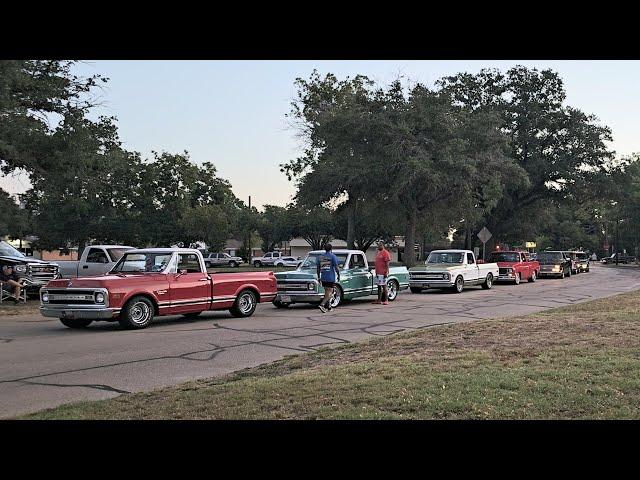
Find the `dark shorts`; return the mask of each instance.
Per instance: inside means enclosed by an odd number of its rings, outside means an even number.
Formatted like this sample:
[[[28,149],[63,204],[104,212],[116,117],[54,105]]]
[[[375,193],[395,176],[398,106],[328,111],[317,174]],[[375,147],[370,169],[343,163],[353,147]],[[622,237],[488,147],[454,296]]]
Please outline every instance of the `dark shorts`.
[[[322,281],[321,283],[324,288],[331,288],[335,287],[336,283],[334,282],[330,282]]]

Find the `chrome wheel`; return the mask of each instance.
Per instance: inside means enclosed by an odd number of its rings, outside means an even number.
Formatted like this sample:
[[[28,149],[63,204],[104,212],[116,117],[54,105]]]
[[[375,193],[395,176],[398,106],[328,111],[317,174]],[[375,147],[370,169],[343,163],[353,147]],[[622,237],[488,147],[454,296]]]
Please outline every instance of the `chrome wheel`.
[[[457,293],[461,293],[463,291],[464,287],[464,280],[462,276],[458,276],[455,282],[455,290]]]
[[[255,305],[255,300],[252,293],[246,292],[239,297],[238,306],[239,311],[245,315],[252,311]]]
[[[531,275],[529,279],[530,282],[535,282],[537,278],[536,273],[536,271],[534,270]]]
[[[330,297],[329,304],[331,308],[335,308],[336,307],[341,303],[342,299],[342,292],[340,288],[336,286],[336,287],[333,288],[332,296]]]
[[[137,302],[133,304],[130,310],[130,318],[132,322],[138,325],[142,325],[148,322],[152,315],[151,309],[147,303],[143,302]]]
[[[489,273],[486,278],[485,282],[481,285],[485,289],[491,289],[493,284],[493,275],[490,273]]]
[[[388,282],[387,287],[387,298],[389,301],[393,301],[397,297],[398,291],[398,286],[396,281],[392,280]]]
[[[520,273],[516,273],[515,280],[515,284],[518,285],[521,283],[521,278]]]

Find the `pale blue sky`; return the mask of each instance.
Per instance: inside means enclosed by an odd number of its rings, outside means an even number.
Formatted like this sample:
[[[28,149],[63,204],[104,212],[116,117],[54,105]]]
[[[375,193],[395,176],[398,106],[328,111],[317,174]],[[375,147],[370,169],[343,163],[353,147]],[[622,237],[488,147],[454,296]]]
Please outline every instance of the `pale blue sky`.
[[[640,92],[638,86],[640,75],[640,61],[513,61],[89,61],[78,67],[80,74],[99,73],[111,79],[101,96],[103,104],[95,113],[117,116],[120,135],[126,148],[138,151],[147,158],[153,150],[175,152],[187,150],[195,162],[211,161],[217,166],[220,176],[229,180],[236,195],[245,201],[251,195],[253,204],[259,207],[265,204],[285,205],[294,193],[294,185],[279,171],[278,164],[296,157],[302,150],[302,145],[285,118],[295,94],[294,81],[296,77],[308,77],[315,67],[322,74],[332,72],[340,78],[361,73],[382,84],[387,84],[399,75],[430,85],[440,77],[466,71],[474,73],[483,68],[499,68],[505,70],[517,64],[559,71],[564,81],[567,93],[567,104],[594,114],[613,131],[614,141],[612,147],[620,156],[640,151]],[[13,193],[24,191],[29,182],[21,178],[0,178],[0,186]]]

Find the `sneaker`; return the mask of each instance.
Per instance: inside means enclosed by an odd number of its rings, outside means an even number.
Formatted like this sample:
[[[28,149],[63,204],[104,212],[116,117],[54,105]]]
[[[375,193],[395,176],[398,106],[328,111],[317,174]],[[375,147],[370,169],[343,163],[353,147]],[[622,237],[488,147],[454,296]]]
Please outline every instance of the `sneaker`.
[[[327,310],[323,305],[319,305],[319,309],[324,313],[328,312],[327,311]]]
[[[387,301],[385,301],[380,304],[384,305],[388,305],[390,303]]]

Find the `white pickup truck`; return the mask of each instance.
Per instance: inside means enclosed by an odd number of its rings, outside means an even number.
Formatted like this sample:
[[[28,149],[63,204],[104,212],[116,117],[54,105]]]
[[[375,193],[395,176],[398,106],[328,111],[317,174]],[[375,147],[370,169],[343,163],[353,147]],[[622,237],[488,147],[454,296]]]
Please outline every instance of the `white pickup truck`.
[[[60,276],[64,278],[95,276],[101,275],[110,271],[115,264],[123,255],[126,251],[134,249],[134,247],[118,245],[94,245],[85,247],[79,261],[55,261],[59,266]]]
[[[468,250],[434,250],[429,255],[423,266],[417,266],[409,269],[410,280],[409,285],[412,293],[419,293],[424,289],[430,288],[451,289],[460,294],[466,286],[480,285],[485,289],[490,289],[499,275],[499,268],[497,263],[485,263],[481,260],[476,261],[474,253]]]

